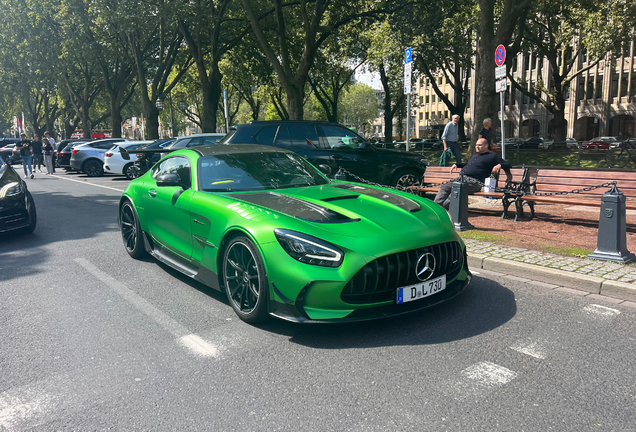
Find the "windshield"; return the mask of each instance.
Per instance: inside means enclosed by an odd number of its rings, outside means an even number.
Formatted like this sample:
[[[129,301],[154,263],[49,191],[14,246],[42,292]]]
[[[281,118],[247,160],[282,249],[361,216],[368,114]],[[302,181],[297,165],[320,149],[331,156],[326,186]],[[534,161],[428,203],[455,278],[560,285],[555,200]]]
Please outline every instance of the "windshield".
[[[216,143],[220,144],[224,144],[229,142],[232,136],[236,133],[236,129],[234,128],[235,129],[230,129],[230,131]]]
[[[328,180],[312,166],[298,155],[287,153],[257,152],[259,153],[240,153],[201,157],[198,162],[199,184],[202,191],[214,192],[269,190],[327,184]]]

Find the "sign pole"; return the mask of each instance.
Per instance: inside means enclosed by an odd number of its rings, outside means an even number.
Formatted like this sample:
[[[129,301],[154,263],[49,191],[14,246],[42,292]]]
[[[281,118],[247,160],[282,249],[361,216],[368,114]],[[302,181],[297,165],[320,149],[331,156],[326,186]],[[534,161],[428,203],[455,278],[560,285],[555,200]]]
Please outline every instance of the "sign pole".
[[[501,133],[502,153],[502,157],[505,161],[505,142],[504,121],[504,92],[500,92],[501,117]]]
[[[411,83],[412,61],[412,50],[409,46],[405,51],[405,59],[404,92],[407,96],[407,103],[406,136],[406,152],[410,151],[410,105]]]

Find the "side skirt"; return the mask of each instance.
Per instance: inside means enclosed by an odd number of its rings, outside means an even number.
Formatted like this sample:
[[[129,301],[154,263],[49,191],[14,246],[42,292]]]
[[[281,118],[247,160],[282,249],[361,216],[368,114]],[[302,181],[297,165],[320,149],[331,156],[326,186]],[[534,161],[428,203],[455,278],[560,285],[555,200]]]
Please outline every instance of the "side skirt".
[[[174,254],[160,244],[153,241],[144,230],[143,235],[145,249],[149,254],[159,261],[169,266],[191,278],[200,282],[216,290],[222,291],[218,281],[218,275],[210,270],[202,266],[196,267],[182,258]]]

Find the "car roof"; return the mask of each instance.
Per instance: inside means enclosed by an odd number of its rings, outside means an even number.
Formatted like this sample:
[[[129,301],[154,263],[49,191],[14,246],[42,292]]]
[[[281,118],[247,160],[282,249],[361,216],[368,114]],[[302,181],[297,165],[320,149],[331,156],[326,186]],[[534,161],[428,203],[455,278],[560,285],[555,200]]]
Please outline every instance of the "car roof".
[[[207,145],[199,146],[182,150],[188,150],[197,152],[202,156],[210,156],[228,154],[266,153],[287,153],[294,154],[292,152],[282,148],[270,146],[251,144],[216,144],[212,145]]]
[[[215,136],[224,136],[227,134],[223,133],[202,133],[198,134],[194,134],[185,136],[176,137],[177,140],[180,140],[193,138],[198,137]]]

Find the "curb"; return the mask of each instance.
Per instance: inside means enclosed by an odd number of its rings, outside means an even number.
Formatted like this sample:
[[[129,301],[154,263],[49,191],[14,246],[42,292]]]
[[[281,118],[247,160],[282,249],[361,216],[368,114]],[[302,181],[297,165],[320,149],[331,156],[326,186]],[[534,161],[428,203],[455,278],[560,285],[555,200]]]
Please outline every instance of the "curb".
[[[627,301],[636,302],[636,285],[567,271],[488,256],[479,254],[468,254],[468,262],[469,268],[481,269],[515,276],[560,286]]]

